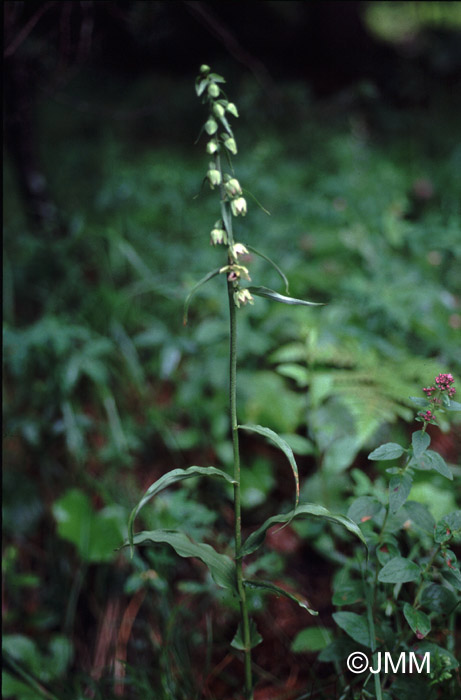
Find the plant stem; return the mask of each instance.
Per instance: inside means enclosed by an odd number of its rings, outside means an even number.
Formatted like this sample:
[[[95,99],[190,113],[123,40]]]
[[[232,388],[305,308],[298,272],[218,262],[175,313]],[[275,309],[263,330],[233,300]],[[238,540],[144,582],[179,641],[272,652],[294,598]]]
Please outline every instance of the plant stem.
[[[234,468],[234,506],[235,528],[235,552],[237,587],[239,597],[241,617],[241,625],[244,648],[245,688],[245,696],[247,700],[253,700],[252,681],[250,628],[245,589],[243,582],[242,559],[240,555],[241,545],[241,509],[240,486],[240,461],[238,427],[236,403],[237,346],[237,333],[236,310],[233,293],[233,282],[227,281],[228,288],[230,323],[230,413],[232,433]]]

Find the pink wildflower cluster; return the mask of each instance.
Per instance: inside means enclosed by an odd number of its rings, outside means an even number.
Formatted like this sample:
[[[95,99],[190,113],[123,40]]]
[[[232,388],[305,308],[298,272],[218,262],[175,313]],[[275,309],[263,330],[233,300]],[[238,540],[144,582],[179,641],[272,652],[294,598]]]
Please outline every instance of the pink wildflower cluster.
[[[456,392],[454,385],[454,379],[451,373],[447,374],[440,373],[435,379],[435,386],[423,388],[423,392],[426,394],[426,398],[431,400],[434,407],[441,403],[441,401],[439,397],[442,392],[446,391],[449,398],[452,398]],[[435,417],[434,413],[430,410],[427,410],[426,413],[420,413],[418,414],[422,420],[428,422],[432,421]],[[433,396],[434,392],[437,392],[437,396]]]
[[[431,410],[427,410],[426,413],[421,413],[419,414],[423,420],[428,422],[432,420],[434,417],[434,415]]]
[[[454,381],[452,374],[440,374],[435,378],[435,382],[438,388],[442,391],[447,390],[449,397],[451,397],[456,393],[456,389],[453,385]]]

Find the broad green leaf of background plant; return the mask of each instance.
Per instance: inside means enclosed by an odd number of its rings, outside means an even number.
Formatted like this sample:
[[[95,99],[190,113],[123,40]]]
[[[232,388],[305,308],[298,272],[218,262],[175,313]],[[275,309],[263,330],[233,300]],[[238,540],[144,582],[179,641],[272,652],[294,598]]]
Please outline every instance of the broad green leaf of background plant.
[[[417,469],[426,470],[433,470],[439,473],[443,476],[453,481],[453,475],[451,470],[441,455],[434,451],[426,449],[419,458],[414,457],[414,458],[411,462],[411,466]]]
[[[57,533],[63,538],[73,543],[77,548],[82,560],[89,562],[105,562],[111,560],[125,535],[125,510],[117,505],[108,506],[99,511],[94,510],[87,495],[79,489],[70,489],[59,499],[52,506],[53,515],[57,523]]]
[[[406,558],[402,557],[394,557],[382,568],[378,575],[378,580],[384,583],[403,583],[417,580],[421,575],[421,569],[417,564]]]
[[[294,456],[293,451],[286,441],[282,439],[279,435],[272,430],[258,425],[239,425],[237,428],[262,435],[272,441],[286,456],[290,464],[294,476],[296,493],[295,498],[295,510],[299,502],[299,478],[297,465]]]
[[[379,461],[383,460],[383,461],[396,459],[401,456],[404,452],[404,448],[400,445],[396,443],[386,443],[377,448],[371,452],[368,456],[368,460]]]
[[[310,613],[310,614],[315,616],[319,613],[308,606],[306,601],[276,585],[269,582],[246,579],[244,579],[244,585],[250,588],[257,589],[278,595],[281,595],[293,601]]]
[[[192,466],[186,469],[175,469],[168,472],[152,484],[146,491],[141,499],[131,513],[128,524],[128,535],[131,548],[133,541],[133,529],[135,518],[144,505],[157,494],[164,489],[180,481],[199,476],[211,476],[221,478],[232,484],[236,483],[230,476],[221,470],[213,467],[206,467]]]
[[[416,635],[418,639],[423,639],[430,632],[431,624],[429,617],[424,612],[417,610],[408,603],[405,603],[403,610],[404,615],[410,627]]]
[[[425,607],[428,611],[443,614],[449,614],[454,610],[458,603],[458,598],[448,587],[434,583],[429,583],[423,590],[421,596],[421,605]]]
[[[332,616],[337,625],[342,629],[353,639],[358,643],[371,648],[371,645],[369,627],[366,615],[361,615],[347,611],[342,611],[333,613]]]
[[[320,627],[310,627],[300,631],[291,644],[291,650],[296,653],[311,652],[321,651],[331,643],[332,637],[331,633],[328,629]]]
[[[430,442],[430,437],[427,432],[419,431],[413,432],[412,437],[412,444],[414,456],[418,461],[429,446]]]
[[[411,476],[406,471],[405,473],[392,476],[389,486],[389,507],[391,513],[395,514],[405,502],[410,492],[413,481]]]
[[[250,554],[257,550],[264,541],[268,529],[273,525],[281,523],[287,523],[298,517],[306,517],[310,516],[324,518],[334,523],[342,525],[349,531],[355,535],[367,546],[366,541],[358,525],[347,517],[339,514],[333,514],[322,506],[315,504],[302,504],[292,511],[286,514],[275,515],[266,520],[263,525],[251,534],[244,543],[240,553],[242,557]]]
[[[356,523],[363,523],[375,518],[383,511],[383,506],[375,497],[369,496],[361,496],[353,501],[348,510],[347,517]]]
[[[217,553],[213,547],[204,543],[197,543],[188,538],[184,533],[178,531],[157,529],[153,531],[145,531],[135,534],[133,540],[133,545],[137,546],[151,543],[156,544],[167,544],[171,546],[179,556],[186,558],[198,558],[207,566],[214,580],[220,587],[232,590],[237,595],[235,572],[235,564],[228,556]],[[128,541],[125,546],[129,544]]]

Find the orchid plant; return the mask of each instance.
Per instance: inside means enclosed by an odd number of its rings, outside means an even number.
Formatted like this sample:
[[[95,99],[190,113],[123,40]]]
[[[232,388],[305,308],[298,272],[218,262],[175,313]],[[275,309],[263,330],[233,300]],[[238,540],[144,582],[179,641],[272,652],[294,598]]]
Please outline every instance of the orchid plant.
[[[297,465],[292,449],[287,442],[271,429],[262,426],[240,423],[237,414],[237,313],[248,304],[254,304],[255,296],[290,305],[315,306],[320,304],[290,297],[287,278],[277,264],[253,247],[236,240],[233,227],[234,220],[245,217],[248,205],[243,189],[234,172],[232,157],[237,155],[238,147],[230,121],[239,115],[235,104],[228,100],[223,88],[226,79],[212,71],[208,65],[202,65],[195,86],[197,95],[208,108],[208,114],[202,130],[207,136],[206,152],[210,159],[205,178],[211,189],[218,192],[220,214],[210,232],[211,244],[223,248],[223,260],[221,265],[204,276],[193,288],[185,300],[184,321],[186,325],[191,298],[198,288],[217,276],[223,279],[227,292],[229,311],[229,418],[233,449],[233,474],[213,466],[193,466],[169,471],[149,487],[130,515],[128,543],[133,551],[133,546],[168,544],[180,556],[200,559],[208,568],[216,584],[231,591],[239,602],[240,622],[230,645],[243,657],[243,676],[242,691],[246,700],[252,700],[254,687],[251,649],[263,640],[249,614],[246,593],[248,589],[286,596],[308,613],[316,615],[302,595],[295,595],[268,581],[246,578],[243,564],[245,557],[253,554],[263,544],[267,531],[274,525],[284,526],[299,517],[314,517],[342,525],[365,544],[365,539],[357,523],[344,515],[331,513],[320,504],[299,503],[299,478]],[[162,490],[178,482],[195,477],[219,479],[233,486],[234,536],[231,555],[218,551],[209,543],[195,542],[182,531],[160,529],[134,533],[134,522],[141,509]],[[239,436],[242,431],[254,433],[276,445],[286,457],[294,479],[294,507],[288,512],[274,514],[244,540],[242,533],[241,481],[241,460]],[[251,279],[247,261],[249,253],[260,256],[275,268],[284,283],[284,294],[263,286],[246,286]]]

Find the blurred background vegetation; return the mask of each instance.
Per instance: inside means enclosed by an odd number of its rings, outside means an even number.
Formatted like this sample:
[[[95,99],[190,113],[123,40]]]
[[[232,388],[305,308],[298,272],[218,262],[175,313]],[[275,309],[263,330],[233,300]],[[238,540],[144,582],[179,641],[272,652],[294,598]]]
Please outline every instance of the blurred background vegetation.
[[[192,85],[201,62],[227,77],[229,97],[238,105],[236,173],[241,183],[271,212],[268,218],[249,197],[249,214],[237,224],[237,238],[275,258],[289,276],[292,295],[327,303],[319,309],[287,308],[261,300],[239,312],[240,412],[243,422],[261,423],[285,435],[298,457],[305,501],[317,501],[341,513],[372,481],[380,485],[380,466],[367,464],[366,453],[384,439],[407,439],[415,416],[410,400],[440,372],[452,372],[460,384],[461,134],[461,2],[4,2],[4,344],[3,607],[6,698],[225,698],[237,692],[239,667],[226,655],[235,620],[234,605],[196,566],[162,550],[129,558],[116,549],[124,539],[128,514],[144,488],[172,467],[232,464],[227,416],[227,324],[225,287],[216,279],[201,289],[191,308],[189,326],[182,326],[182,302],[195,281],[222,262],[221,251],[209,247],[209,233],[217,216],[217,199],[200,186],[208,164],[202,144],[194,145],[205,116]],[[290,638],[306,623],[279,601],[270,604],[253,595],[267,641],[257,649],[256,661],[273,673],[262,677],[262,686],[301,689],[315,683],[320,697],[334,697],[329,664],[306,667],[315,657],[290,652]],[[286,531],[269,543],[257,567],[298,579],[330,628],[329,592],[334,569],[325,550],[322,530],[313,525]],[[232,532],[230,500],[225,488],[195,484],[157,497],[156,509],[143,509],[143,526],[176,527],[188,522],[188,534],[214,541],[224,552]],[[276,453],[245,437],[244,506],[247,529],[273,512],[275,503],[291,502],[290,486]],[[436,474],[413,486],[412,498],[429,504],[436,517],[455,507],[456,492]],[[432,434],[435,446],[460,474],[460,427],[448,422]],[[278,288],[274,272],[257,259],[251,262],[253,283]]]

